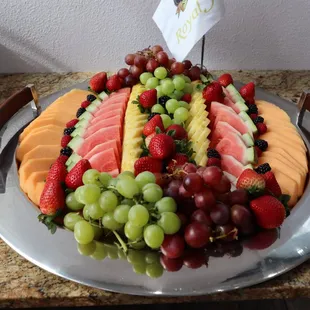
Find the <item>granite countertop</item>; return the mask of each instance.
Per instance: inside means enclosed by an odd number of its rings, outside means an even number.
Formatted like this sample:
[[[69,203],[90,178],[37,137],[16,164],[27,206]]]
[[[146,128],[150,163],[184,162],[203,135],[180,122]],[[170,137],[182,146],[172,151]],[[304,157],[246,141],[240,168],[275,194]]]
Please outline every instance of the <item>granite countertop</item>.
[[[132,296],[107,292],[74,283],[49,273],[43,270],[29,262],[15,252],[0,239],[0,307],[32,307],[55,306],[74,306],[135,304],[216,300],[229,300],[279,298],[310,297],[310,261],[281,276],[259,285],[226,293],[221,293],[198,297],[167,298],[155,297],[151,298]],[[258,86],[289,100],[296,104],[302,89],[310,89],[310,71],[232,71],[234,79],[244,82],[254,81]],[[45,96],[66,87],[83,81],[94,74],[90,73],[68,73],[24,74],[0,75],[0,103],[16,91],[31,83],[35,84],[40,96]],[[223,71],[213,71],[215,75],[220,75]]]

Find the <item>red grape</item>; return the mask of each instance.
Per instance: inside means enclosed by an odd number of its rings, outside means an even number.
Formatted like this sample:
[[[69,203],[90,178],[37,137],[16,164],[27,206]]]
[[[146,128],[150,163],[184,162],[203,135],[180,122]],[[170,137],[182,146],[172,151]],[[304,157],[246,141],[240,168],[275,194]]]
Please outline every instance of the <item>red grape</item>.
[[[173,259],[166,257],[168,256],[162,255],[161,254],[160,261],[160,262],[164,269],[168,271],[169,272],[174,272],[178,271],[182,268],[183,264],[183,258],[179,258]]]
[[[168,187],[164,189],[164,192],[165,196],[171,197],[175,198],[175,199],[179,197],[179,189],[182,184],[182,181],[180,180],[172,180],[168,185]]]
[[[235,226],[229,223],[229,224],[224,225],[220,225],[216,226],[215,232],[217,237],[222,237],[217,239],[224,241],[232,241],[236,239],[238,231]]]
[[[132,87],[137,84],[138,81],[137,80],[132,74],[129,74],[129,75],[125,77],[124,82],[126,86],[131,87]]]
[[[184,235],[186,243],[190,246],[194,248],[201,248],[205,246],[209,243],[209,239],[211,236],[211,229],[206,225],[199,222],[193,222],[188,225],[185,230],[185,234]]]
[[[130,67],[130,71],[133,77],[137,78],[141,77],[140,76],[144,71],[144,69],[135,65],[134,65]]]
[[[231,184],[228,178],[224,175],[223,176],[219,184],[215,187],[212,188],[218,193],[223,194],[229,192],[231,188]]]
[[[191,217],[191,221],[194,222],[194,221],[206,224],[206,225],[211,227],[213,224],[213,223],[209,214],[200,209],[198,209],[193,213]]]
[[[218,167],[214,166],[209,166],[211,167],[206,167],[205,171],[203,173],[203,179],[205,183],[206,184],[213,187],[214,188],[221,182],[223,174],[222,170]]]
[[[125,86],[126,86],[125,83],[125,79],[121,77],[118,76],[118,78],[120,82],[122,87]]]
[[[206,264],[207,262],[207,260],[203,251],[201,250],[190,250],[185,254],[184,259],[184,265],[189,268],[193,269],[197,269]]]
[[[222,194],[220,194],[216,193],[216,200],[217,200],[225,204],[229,205],[231,204],[230,201],[230,192]]]
[[[199,192],[194,195],[195,203],[196,207],[204,210],[209,211],[215,206],[216,202],[216,201],[215,197],[210,189],[205,188],[200,192]]]
[[[141,68],[145,68],[147,61],[146,57],[145,57],[141,55],[137,55],[134,60],[134,65]]]
[[[186,190],[192,193],[197,193],[201,191],[203,187],[203,180],[201,176],[199,174],[195,173],[190,173],[186,175],[183,180],[183,185]]]
[[[125,61],[127,65],[133,65],[134,63],[134,62],[136,55],[134,54],[128,54],[127,56],[126,54]]]
[[[151,49],[151,52],[152,50],[153,54],[157,54],[158,52],[163,51],[163,48],[159,45],[154,45]]]
[[[183,184],[182,184],[179,189],[179,194],[181,197],[188,198],[192,197],[192,193],[188,191],[184,188]]]
[[[247,225],[253,221],[253,217],[250,211],[244,206],[239,204],[236,204],[232,206],[231,211],[231,218],[234,224],[238,226],[240,226]]]
[[[187,224],[187,217],[182,213],[178,212],[176,213],[181,221],[181,225],[184,226]]]
[[[156,54],[156,58],[160,65],[167,66],[168,66],[169,62],[169,59],[167,53],[163,51],[161,51]]]
[[[163,242],[161,246],[161,252],[166,256],[173,259],[176,258],[180,257],[183,255],[185,246],[184,238],[178,234],[173,234],[175,235],[165,235],[164,241]]]
[[[256,226],[254,220],[248,223],[243,223],[239,228],[240,233],[245,236],[247,236],[253,234],[256,230],[257,227]]]
[[[189,69],[185,69],[183,73],[184,75],[189,77],[190,73]]]
[[[171,67],[171,71],[173,75],[182,74],[184,71],[184,64],[180,62],[175,62],[173,63],[172,63]]]
[[[210,216],[213,222],[218,225],[224,225],[228,223],[230,219],[230,210],[228,206],[224,204],[220,203],[217,203],[213,208],[210,213]]]
[[[180,199],[178,206],[180,212],[181,212],[187,216],[190,217],[193,212],[197,209],[195,205],[194,200],[191,198],[184,198]]]
[[[202,177],[203,177],[203,172],[205,171],[206,167],[199,167],[196,172]]]
[[[197,169],[195,165],[191,163],[187,163],[183,165],[182,170],[186,172],[187,173],[194,173],[198,170]]]
[[[197,66],[193,66],[189,71],[189,76],[192,81],[199,80],[200,78],[201,71],[199,67]]]
[[[184,69],[190,69],[192,66],[192,64],[190,60],[185,60],[183,61]]]
[[[159,173],[153,173],[155,176],[156,180],[156,184],[157,184],[163,188],[167,186],[171,180],[171,179],[167,174]]]
[[[173,58],[171,60],[170,58],[168,64],[167,68],[170,70],[173,63],[175,63],[176,60]],[[169,76],[172,77],[173,76],[172,72],[169,72]]]
[[[128,69],[127,68],[123,68],[118,71],[118,76],[121,78],[125,79],[130,73]]]
[[[155,59],[151,59],[147,62],[146,66],[146,70],[149,72],[153,73],[158,66],[159,68],[159,64]]]
[[[245,247],[251,249],[256,250],[260,250],[265,249],[271,246],[278,238],[279,233],[277,229],[271,229],[269,230],[264,230],[259,232],[255,235],[247,240],[244,244]]]
[[[239,204],[243,205],[247,203],[248,201],[249,200],[247,191],[243,189],[237,189],[237,190],[230,192],[229,195],[231,205]]]

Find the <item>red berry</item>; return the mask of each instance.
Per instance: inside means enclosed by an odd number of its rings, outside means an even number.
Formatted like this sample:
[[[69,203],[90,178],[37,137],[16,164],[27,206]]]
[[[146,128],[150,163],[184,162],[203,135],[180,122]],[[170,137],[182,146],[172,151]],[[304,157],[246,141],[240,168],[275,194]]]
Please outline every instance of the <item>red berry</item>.
[[[155,115],[152,119],[145,124],[143,130],[143,135],[145,135],[147,137],[151,135],[156,133],[156,128],[157,128],[162,132],[164,132],[164,127],[161,116],[159,115]]]
[[[92,77],[89,83],[90,87],[94,92],[99,93],[103,91],[105,89],[107,80],[107,73],[105,72],[100,72],[98,73]]]
[[[182,166],[186,163],[187,163],[189,159],[187,155],[181,153],[177,153],[169,162],[167,166],[167,170],[169,173],[173,173],[177,167],[181,167]]]
[[[224,97],[222,87],[218,82],[214,81],[215,82],[212,82],[205,87],[202,93],[203,97],[206,101],[206,103],[210,103],[213,101],[223,103]]]
[[[107,90],[111,92],[116,91],[120,89],[122,85],[120,80],[118,76],[119,75],[114,75],[110,77],[106,83],[106,86]]]
[[[244,100],[245,99],[247,101],[252,101],[254,99],[255,95],[255,84],[252,82],[249,83],[240,88],[240,93]]]
[[[146,109],[149,109],[153,107],[157,102],[157,90],[155,89],[152,89],[145,91],[141,94],[139,98],[139,102],[142,107]]]
[[[64,148],[65,148],[72,139],[73,138],[69,135],[64,135],[61,140],[61,147]]]
[[[91,103],[92,102],[90,102],[86,100],[87,101],[83,101],[81,104],[81,107],[86,109]]]
[[[166,130],[166,134],[167,133],[170,131],[175,131],[172,137],[175,140],[181,140],[188,139],[188,135],[186,130],[180,125],[176,124],[172,124],[174,125],[170,125]]]
[[[181,97],[181,101],[186,101],[184,102],[190,103],[192,99],[192,98],[191,94],[185,94]]]
[[[173,139],[173,138],[165,134],[161,133],[152,138],[149,145],[149,150],[150,154],[153,158],[162,159],[166,159],[170,157],[175,151],[175,143]]]
[[[257,157],[260,157],[262,154],[262,150],[257,146],[255,146],[255,150],[256,150]]]
[[[257,123],[256,126],[260,135],[261,135],[267,132],[267,127],[265,123]]]
[[[223,87],[227,87],[228,85],[233,84],[233,80],[231,75],[227,73],[222,75],[218,78],[218,81]]]
[[[137,175],[142,172],[145,171],[149,171],[153,173],[159,173],[163,170],[162,169],[163,164],[161,160],[154,158],[146,156],[144,157],[142,157],[137,160],[136,161],[134,165],[135,175]]]
[[[221,160],[218,158],[208,158],[207,164],[208,168],[210,166],[216,166],[220,168],[221,168]]]
[[[257,118],[258,116],[258,114],[252,113],[251,115],[250,113],[250,118],[253,120]]]
[[[66,128],[74,127],[79,121],[78,119],[74,119],[70,120],[70,121],[66,123]]]
[[[83,185],[82,177],[85,171],[86,171],[92,168],[88,160],[86,159],[81,159],[72,169],[67,175],[65,181],[67,187],[74,190]]]

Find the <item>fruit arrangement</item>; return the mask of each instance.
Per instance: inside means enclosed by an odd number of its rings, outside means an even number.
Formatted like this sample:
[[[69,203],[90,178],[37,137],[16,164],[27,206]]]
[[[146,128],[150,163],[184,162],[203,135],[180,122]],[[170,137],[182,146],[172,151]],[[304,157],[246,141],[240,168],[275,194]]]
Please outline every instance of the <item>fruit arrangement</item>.
[[[308,171],[305,145],[286,113],[271,103],[256,100],[254,83],[249,83],[237,90],[231,75],[227,73],[215,80],[206,69],[193,65],[188,59],[181,63],[169,58],[161,46],[157,45],[126,56],[125,61],[129,68],[123,68],[113,75],[101,72],[92,77],[89,83],[89,91],[73,90],[57,100],[21,133],[16,155],[19,162],[20,187],[41,210],[39,218],[53,233],[59,225],[73,232],[81,254],[100,259],[105,258],[102,241],[116,242],[124,255],[141,256],[138,263],[133,263],[133,269],[139,273],[146,273],[152,277],[160,276],[163,268],[169,271],[177,271],[184,265],[190,268],[197,268],[208,263],[208,256],[240,255],[242,251],[241,240],[249,249],[264,249],[277,240],[276,229],[281,226],[303,191]],[[142,259],[141,248],[145,251],[152,250],[157,257],[149,267],[147,258]]]

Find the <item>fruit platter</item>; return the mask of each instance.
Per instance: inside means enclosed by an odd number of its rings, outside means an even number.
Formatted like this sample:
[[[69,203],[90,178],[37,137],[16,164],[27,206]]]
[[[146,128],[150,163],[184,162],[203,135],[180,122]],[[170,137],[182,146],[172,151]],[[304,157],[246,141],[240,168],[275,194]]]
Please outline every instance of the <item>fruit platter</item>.
[[[124,68],[112,72],[99,72],[89,80],[39,100],[41,112],[33,118],[33,104],[27,104],[11,117],[1,131],[0,176],[0,237],[24,257],[46,270],[79,283],[107,290],[140,295],[197,295],[234,289],[259,283],[292,269],[310,257],[310,233],[308,169],[309,129],[297,126],[298,109],[294,105],[255,86],[253,82],[241,86],[229,73],[214,78],[206,68],[194,64],[189,60],[178,62],[167,54],[160,45],[155,45],[125,56]],[[303,124],[309,124],[309,112],[303,114]]]

